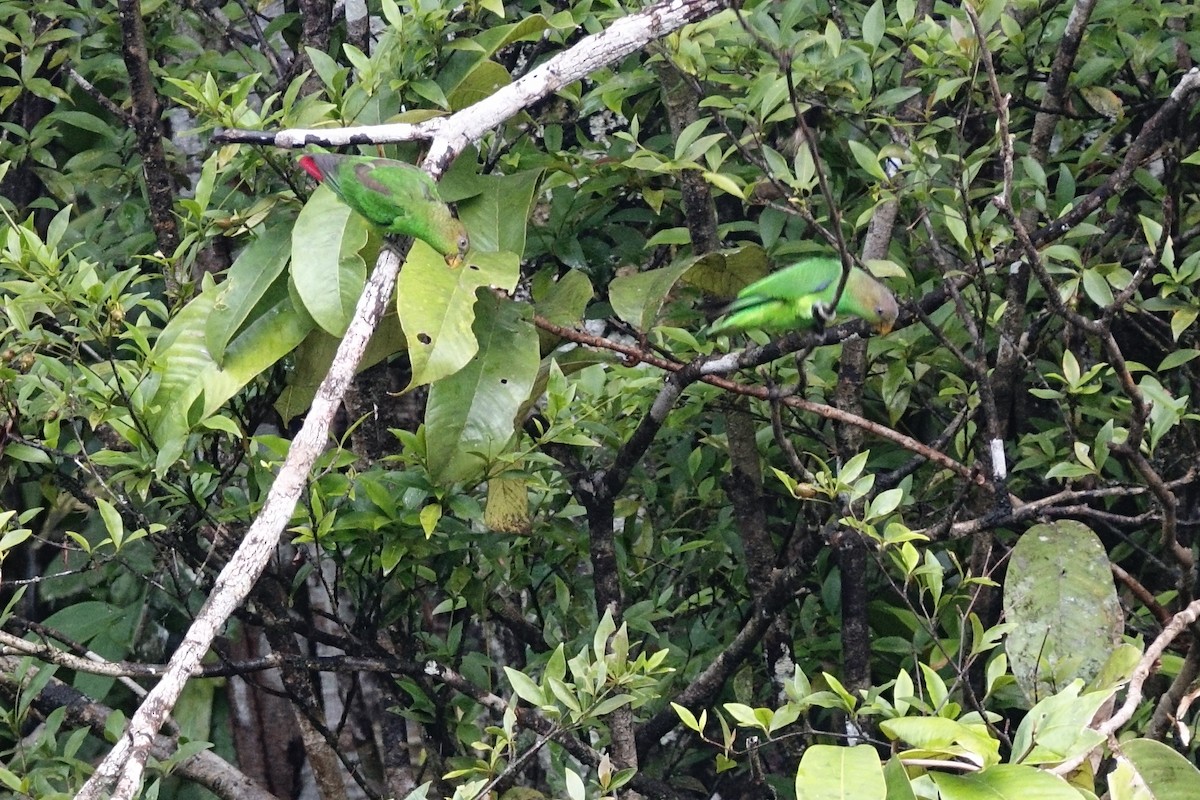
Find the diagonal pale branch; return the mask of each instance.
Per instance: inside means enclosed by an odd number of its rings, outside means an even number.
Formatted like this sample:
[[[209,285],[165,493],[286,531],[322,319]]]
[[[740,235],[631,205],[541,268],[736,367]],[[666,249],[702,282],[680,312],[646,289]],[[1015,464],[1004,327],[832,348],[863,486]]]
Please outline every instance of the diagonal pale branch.
[[[636,52],[650,42],[691,23],[700,21],[726,6],[719,0],[666,0],[616,21],[608,28],[583,38],[569,49],[552,57],[512,83],[502,87],[488,97],[448,117],[433,118],[419,123],[399,123],[326,129],[289,129],[275,132],[228,130],[214,134],[215,141],[250,143],[295,148],[310,143],[332,146],[420,140],[432,140],[427,162],[443,166],[467,146],[529,105],[605,66]]]
[[[130,800],[139,790],[146,760],[157,735],[182,692],[189,675],[197,667],[220,629],[249,593],[270,558],[306,484],[310,469],[325,445],[330,423],[355,373],[369,339],[393,292],[402,259],[385,247],[362,294],[343,341],[260,511],[234,556],[220,574],[209,597],[172,658],[160,682],[148,693],[121,737],[77,795],[77,800],[98,800],[112,784],[114,800]],[[343,139],[332,138],[337,131],[289,131],[267,138],[260,134],[247,140],[287,146],[301,144],[315,136],[325,143],[375,142],[396,127],[408,128],[408,135],[391,138],[433,138],[425,169],[437,178],[463,148],[531,103],[685,25],[703,19],[723,7],[719,0],[668,0],[617,21],[606,30],[588,36],[496,94],[452,116],[418,126],[387,126],[342,131]],[[226,133],[225,141],[235,140],[233,133]]]

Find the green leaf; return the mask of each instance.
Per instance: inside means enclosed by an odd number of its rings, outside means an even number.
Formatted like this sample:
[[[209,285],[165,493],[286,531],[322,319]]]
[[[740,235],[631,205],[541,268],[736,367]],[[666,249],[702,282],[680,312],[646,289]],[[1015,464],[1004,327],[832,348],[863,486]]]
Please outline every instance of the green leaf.
[[[523,700],[536,707],[547,705],[549,701],[541,687],[530,678],[523,673],[506,666],[504,670],[515,693]]]
[[[1200,355],[1200,350],[1192,348],[1184,348],[1170,353],[1159,363],[1156,372],[1163,372],[1175,368],[1191,361]]]
[[[538,339],[535,329],[522,315],[529,307],[486,293],[477,304],[473,334],[479,350],[461,370],[435,383],[430,390],[425,421],[427,441],[437,443],[428,453],[427,466],[433,480],[444,485],[476,478],[503,450],[513,435],[515,414],[528,397],[536,377],[540,360]]]
[[[683,161],[688,150],[712,122],[708,117],[703,117],[688,125],[676,138],[673,160],[678,161]]]
[[[874,178],[882,182],[887,182],[888,178],[881,165],[877,153],[859,141],[851,139],[847,141],[851,153],[860,167]]]
[[[1156,800],[1189,800],[1200,796],[1200,771],[1184,757],[1163,743],[1146,739],[1134,739],[1122,743],[1117,755],[1118,763],[1127,765],[1131,771],[1117,776],[1109,782],[1114,800],[1123,800],[1147,796],[1135,793],[1135,789],[1140,788]]]
[[[944,758],[964,757],[981,768],[1000,762],[998,740],[990,736],[986,726],[979,723],[969,724],[944,717],[921,717],[911,716],[881,721],[880,728],[887,736],[907,743],[921,752]]]
[[[105,528],[115,547],[120,548],[125,532],[123,520],[113,505],[103,498],[96,498],[97,508],[104,522]]]
[[[274,225],[258,236],[238,256],[226,275],[205,326],[205,343],[213,360],[219,364],[223,362],[226,346],[248,321],[255,318],[287,292],[287,281],[276,281],[289,262],[290,250],[288,246],[292,233],[287,225]],[[265,308],[256,308],[265,301]]]
[[[422,528],[427,539],[432,536],[442,515],[442,508],[440,504],[436,503],[432,503],[422,507],[419,517]]]
[[[252,379],[294,349],[313,327],[312,320],[295,309],[288,297],[281,297],[269,307],[255,306],[259,315],[245,326],[226,347],[223,363],[218,364],[207,349],[205,328],[217,300],[219,288],[210,286],[190,302],[168,324],[155,343],[152,359],[153,368],[160,377],[156,391],[147,406],[146,416],[155,440],[162,449],[156,470],[161,471],[169,466],[182,452],[183,438],[194,424],[212,415]],[[198,415],[189,421],[189,412],[198,408]]]
[[[1056,764],[1082,755],[1104,742],[1104,736],[1088,727],[1099,710],[1115,694],[1115,687],[1104,690],[1080,694],[1084,681],[1077,679],[1062,690],[1039,701],[1023,718],[1013,739],[1013,761],[1029,765]]]
[[[592,716],[597,717],[602,717],[632,702],[633,696],[628,694],[621,694],[607,698],[599,703],[591,712]]]
[[[592,283],[583,271],[571,269],[552,282],[545,283],[540,286],[535,278],[534,291],[535,310],[537,314],[554,324],[566,327],[577,325],[582,319],[587,307],[594,295]],[[539,328],[538,333],[541,344],[541,350],[544,355],[558,345],[561,340],[556,336]]]
[[[797,800],[885,800],[888,795],[882,765],[874,748],[868,745],[846,747],[818,744],[805,749],[796,774],[795,787]]]
[[[898,487],[879,493],[870,504],[866,517],[870,519],[882,518],[892,513],[899,505],[904,495],[904,490]]]
[[[1082,283],[1085,291],[1094,304],[1103,308],[1112,304],[1115,299],[1107,279],[1096,269],[1087,269],[1082,272]]]
[[[738,247],[707,253],[692,260],[691,265],[682,276],[683,281],[702,290],[707,293],[722,298],[732,298],[744,287],[768,274],[770,270],[770,260],[766,251],[758,244],[748,244]]]
[[[883,769],[887,791],[886,796],[888,800],[916,800],[916,796],[903,764],[899,758],[892,757]]]
[[[670,704],[680,718],[684,725],[694,731],[703,734],[703,731],[698,721],[691,711],[684,707],[672,701]]]
[[[469,191],[471,195],[457,201],[458,214],[470,232],[472,253],[509,252],[521,257],[525,251],[527,222],[533,203],[535,189],[542,174],[542,170],[527,170],[509,175],[458,177],[454,171],[442,182],[442,195],[448,202],[462,196],[462,192]]]
[[[519,272],[519,262],[515,253],[471,252],[468,265],[453,270],[448,268],[443,258],[424,242],[415,240],[398,279],[397,294],[398,315],[404,330],[409,350],[412,373],[410,388],[434,382],[454,373],[466,365],[479,349],[472,329],[477,288],[491,286],[510,291],[514,288]]]
[[[1081,794],[1062,778],[1051,773],[1021,765],[1001,764],[982,771],[962,776],[934,771],[929,772],[941,794],[942,800],[989,800],[1001,798],[1021,798],[1025,800],[1081,800]]]
[[[1182,333],[1194,323],[1200,313],[1200,310],[1193,308],[1182,308],[1173,313],[1171,319],[1171,327],[1173,338],[1177,342]]]
[[[691,268],[696,261],[689,258],[680,260],[668,267],[615,278],[609,284],[609,300],[616,315],[639,330],[648,330],[653,326],[663,302],[681,276]]]
[[[18,442],[10,442],[5,445],[4,450],[4,455],[15,460],[33,464],[49,465],[53,462],[48,453],[41,449],[37,448]]]
[[[506,68],[495,61],[485,60],[476,63],[463,79],[452,91],[445,92],[450,110],[459,111],[489,97],[498,89],[511,83],[511,77]]]
[[[317,324],[331,335],[340,337],[345,332],[365,283],[367,266],[360,252],[367,246],[372,226],[338,199],[328,187],[321,185],[312,195],[297,218],[292,237],[292,285],[300,303]]]
[[[864,17],[862,25],[862,39],[873,49],[878,48],[885,32],[885,14],[882,0],[876,0],[867,11]]]
[[[1006,645],[1014,678],[1031,701],[1051,695],[1078,677],[1088,682],[1101,669],[1123,629],[1123,616],[1112,579],[1108,557],[1096,534],[1080,522],[1062,521],[1035,525],[1024,533],[1013,549],[1003,599],[1006,620],[1014,625]]]

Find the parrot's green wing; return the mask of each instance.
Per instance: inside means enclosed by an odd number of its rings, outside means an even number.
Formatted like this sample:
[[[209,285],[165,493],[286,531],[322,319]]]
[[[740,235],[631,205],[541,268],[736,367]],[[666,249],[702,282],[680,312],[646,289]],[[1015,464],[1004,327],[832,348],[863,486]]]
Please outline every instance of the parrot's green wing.
[[[839,260],[829,257],[813,257],[798,262],[781,270],[774,272],[747,286],[738,293],[737,301],[754,297],[781,300],[794,300],[806,296],[827,294],[830,300],[843,270]]]
[[[423,171],[402,163],[380,164],[378,159],[351,164],[353,179],[344,185],[343,191],[348,200],[352,199],[367,211],[364,216],[381,224],[396,218],[418,220],[424,208],[442,203],[432,179]]]
[[[834,300],[843,270],[840,260],[832,257],[815,257],[804,260],[761,279],[745,287],[727,309],[725,315],[709,329],[710,335],[736,330],[758,329],[773,332],[804,329],[826,324],[838,313],[859,316],[883,333],[890,331],[898,315],[898,306],[890,291],[866,272],[857,268],[851,270],[844,289],[835,306]]]
[[[369,157],[328,154],[312,154],[301,157],[300,165],[315,178],[325,184],[348,205],[361,215],[390,234],[412,236],[423,240],[453,263],[458,263],[469,247],[469,239],[465,228],[439,196],[434,181],[426,172],[403,162]]]
[[[769,331],[779,331],[808,328],[827,321],[830,314],[829,306],[842,271],[840,261],[832,258],[818,257],[805,260],[767,276],[745,287],[727,309],[725,315],[710,328],[710,335],[736,330],[759,329]]]

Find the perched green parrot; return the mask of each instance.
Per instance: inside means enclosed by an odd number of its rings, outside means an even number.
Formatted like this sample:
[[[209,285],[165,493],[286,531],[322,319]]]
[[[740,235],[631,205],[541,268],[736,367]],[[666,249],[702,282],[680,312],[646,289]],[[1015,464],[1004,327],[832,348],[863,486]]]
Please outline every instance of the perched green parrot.
[[[767,276],[745,287],[710,329],[710,335],[737,330],[759,329],[770,332],[781,332],[806,328],[819,328],[832,321],[837,314],[860,316],[881,333],[886,334],[891,330],[898,316],[898,308],[895,298],[886,287],[867,273],[857,268],[851,269],[843,293],[834,306],[833,301],[842,272],[841,260],[831,257],[816,257],[806,259]]]
[[[349,207],[388,233],[419,238],[443,255],[450,266],[459,266],[469,247],[469,238],[465,227],[440,198],[435,183],[427,173],[407,163],[379,158],[333,154],[306,154],[299,158],[299,165],[317,181],[325,184]]]

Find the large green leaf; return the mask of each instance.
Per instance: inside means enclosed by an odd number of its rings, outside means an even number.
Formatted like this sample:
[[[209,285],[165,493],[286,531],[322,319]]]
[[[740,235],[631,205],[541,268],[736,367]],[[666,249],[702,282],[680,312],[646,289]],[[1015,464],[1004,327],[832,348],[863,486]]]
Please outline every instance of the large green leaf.
[[[491,26],[474,36],[454,40],[448,44],[448,49],[454,50],[447,64],[437,75],[437,82],[447,97],[462,91],[464,87],[477,77],[480,66],[501,48],[516,41],[537,39],[551,25],[542,14],[534,14],[510,24]],[[494,62],[487,62],[504,71],[505,83],[509,82],[508,72]]]
[[[613,279],[609,287],[609,299],[614,311],[619,317],[640,330],[648,330],[655,322],[664,302],[680,280],[715,296],[730,298],[747,285],[769,273],[769,261],[765,251],[759,245],[751,244],[744,246],[701,255],[684,257],[667,267]]]
[[[298,302],[324,330],[335,336],[343,335],[365,284],[367,266],[361,254],[374,230],[369,223],[343,203],[326,186],[320,186],[312,195],[296,220],[292,238],[292,285]]]
[[[501,251],[524,255],[527,221],[533,202],[534,192],[542,170],[530,170],[503,176],[477,176],[469,183],[475,194],[458,202],[457,209],[460,217],[470,231],[472,253]]]
[[[442,257],[422,241],[415,241],[399,276],[397,291],[397,310],[409,348],[412,371],[411,388],[436,381],[459,371],[479,349],[472,328],[477,288],[489,286],[512,291],[519,276],[519,259],[513,252],[470,252],[467,265],[450,270]]]
[[[451,109],[457,111],[468,107],[489,97],[499,88],[511,83],[511,77],[507,69],[495,61],[485,60],[477,63],[447,97]]]
[[[466,366],[454,374],[433,384],[428,400],[424,435],[428,444],[428,468],[433,478],[443,484],[479,478],[483,469],[501,452],[512,437],[516,413],[528,397],[537,374],[540,359],[536,331],[523,316],[528,307],[484,293],[477,305],[477,317],[472,328],[480,349]]]
[[[1135,739],[1122,743],[1117,759],[1118,765],[1108,780],[1113,800],[1192,800],[1200,796],[1200,771],[1184,757],[1163,743],[1146,739]]]
[[[679,278],[696,263],[696,258],[681,259],[668,267],[615,278],[609,285],[609,300],[617,316],[640,330],[646,330],[652,326],[666,297],[674,288]]]
[[[1038,702],[1022,720],[1013,739],[1013,761],[1029,765],[1055,764],[1083,754],[1104,741],[1104,736],[1088,727],[1100,709],[1114,694],[1115,688],[1082,694],[1083,681],[1078,679],[1061,691]]]
[[[931,772],[930,774],[940,791],[942,800],[1081,800],[1084,796],[1061,777],[1035,768],[1021,765],[1001,764],[979,772],[961,776],[943,772]]]
[[[535,278],[533,289],[533,297],[537,313],[552,323],[563,326],[571,326],[579,323],[594,294],[593,286],[587,276],[579,270],[569,270],[552,282],[548,280],[540,282]],[[558,337],[539,329],[539,336],[542,346],[542,352],[546,353],[553,349],[560,341]]]
[[[226,345],[249,319],[256,317],[265,309],[256,307],[262,302],[268,307],[278,301],[278,296],[268,296],[272,288],[286,292],[286,282],[275,281],[286,267],[290,253],[289,240],[291,229],[284,225],[276,225],[260,235],[240,253],[228,272],[206,323],[206,346],[216,363],[222,362]]]
[[[156,468],[160,473],[180,456],[188,430],[210,417],[229,399],[257,375],[295,348],[313,327],[313,320],[294,306],[285,293],[274,287],[266,293],[277,298],[269,307],[256,306],[257,315],[225,346],[223,362],[218,363],[207,348],[206,326],[220,295],[220,287],[210,285],[171,320],[155,344],[152,356],[153,369],[160,375],[158,387],[148,407],[147,421],[160,452]],[[281,284],[286,278],[281,274],[276,280]]]
[[[1013,547],[1004,590],[1004,608],[1007,621],[1015,625],[1005,644],[1014,677],[1031,702],[1052,695],[1078,677],[1088,682],[1100,671],[1123,629],[1123,617],[1112,580],[1109,560],[1097,536],[1087,526],[1075,521],[1059,521],[1032,526]]]
[[[770,271],[770,262],[765,250],[757,244],[748,244],[743,246],[704,254],[694,260],[691,269],[686,272],[684,279],[687,283],[717,297],[732,298],[747,285],[767,275]]]
[[[817,744],[806,749],[797,771],[795,783],[797,800],[884,800],[888,794],[879,757],[874,748],[868,745],[845,747]]]

